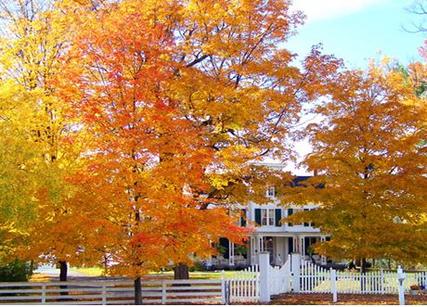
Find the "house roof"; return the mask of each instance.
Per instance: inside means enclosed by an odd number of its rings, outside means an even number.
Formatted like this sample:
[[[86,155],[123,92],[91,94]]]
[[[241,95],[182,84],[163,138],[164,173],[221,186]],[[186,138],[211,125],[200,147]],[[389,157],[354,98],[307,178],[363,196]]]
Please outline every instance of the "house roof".
[[[291,184],[293,187],[300,186],[306,186],[302,183],[312,177],[314,176],[297,176],[293,178]]]
[[[303,182],[313,177],[315,176],[295,176],[291,181],[290,185],[293,187],[307,187],[307,185]],[[323,188],[325,187],[324,183],[320,183],[315,186],[317,188]]]

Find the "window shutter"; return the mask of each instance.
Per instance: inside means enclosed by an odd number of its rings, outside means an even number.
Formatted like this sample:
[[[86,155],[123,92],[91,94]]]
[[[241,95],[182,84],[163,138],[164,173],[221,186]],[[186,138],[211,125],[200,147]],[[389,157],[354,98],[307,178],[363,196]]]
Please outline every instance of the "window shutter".
[[[246,217],[246,209],[242,209],[240,221],[241,221],[240,225],[243,227],[246,227],[247,226]]]
[[[223,237],[219,239],[219,244],[221,248],[221,253],[224,258],[225,259],[229,259],[229,240],[226,238]]]
[[[256,224],[261,225],[261,209],[255,209],[255,220]]]
[[[282,226],[281,220],[282,216],[282,210],[280,209],[275,209],[275,225],[279,227]]]
[[[288,217],[292,215],[293,214],[293,210],[294,209],[290,208],[288,210]],[[293,224],[292,223],[288,223],[288,226],[293,226]]]
[[[304,222],[304,226],[307,227],[311,225],[307,222]],[[308,209],[304,209],[305,212],[308,212],[310,210]]]
[[[290,254],[294,252],[293,243],[293,239],[294,238],[290,237],[288,239],[288,253]]]

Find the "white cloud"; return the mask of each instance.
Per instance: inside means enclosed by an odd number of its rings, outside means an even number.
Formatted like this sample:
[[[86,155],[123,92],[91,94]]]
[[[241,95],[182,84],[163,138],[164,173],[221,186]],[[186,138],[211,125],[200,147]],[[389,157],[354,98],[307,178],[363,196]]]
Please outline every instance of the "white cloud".
[[[354,13],[368,7],[384,2],[389,0],[293,0],[294,8],[303,11],[307,16],[307,22],[311,22],[320,20],[331,19],[337,17]]]

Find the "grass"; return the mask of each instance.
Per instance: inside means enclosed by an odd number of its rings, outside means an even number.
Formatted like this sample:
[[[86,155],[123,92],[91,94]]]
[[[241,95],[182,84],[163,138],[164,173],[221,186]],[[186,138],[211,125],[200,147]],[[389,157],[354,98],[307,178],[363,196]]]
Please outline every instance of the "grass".
[[[104,269],[100,267],[82,267],[76,268],[78,267],[74,267],[70,268],[70,270],[92,277],[104,276]]]
[[[195,272],[189,272],[190,278],[193,279],[220,279],[223,275],[223,273],[225,277],[232,276],[237,272],[239,271],[225,271],[222,273],[221,271],[207,272],[197,271],[193,271]],[[149,272],[151,273],[147,275],[150,276],[163,276],[167,278],[173,278],[174,273],[172,272],[174,271],[168,271],[166,272]]]
[[[226,277],[232,276],[238,271],[224,271],[224,273],[220,271],[209,272],[195,271],[189,273],[191,279],[221,279],[222,273]],[[90,267],[74,268],[74,267],[69,270],[75,271],[89,277],[96,277],[105,276],[103,268],[97,267]],[[163,272],[150,272],[146,277],[157,277],[157,278],[161,277],[169,279],[172,279],[174,274],[173,271],[167,271]]]

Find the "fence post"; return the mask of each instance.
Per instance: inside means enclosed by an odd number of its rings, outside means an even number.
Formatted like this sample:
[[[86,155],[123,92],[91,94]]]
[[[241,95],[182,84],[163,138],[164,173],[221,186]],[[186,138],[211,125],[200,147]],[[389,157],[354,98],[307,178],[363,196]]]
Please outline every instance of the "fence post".
[[[331,275],[330,274],[331,282],[331,291],[333,299],[333,302],[336,303],[337,301],[337,277],[336,270],[335,270],[331,268],[330,267],[330,271]]]
[[[166,304],[166,284],[165,280],[162,280],[161,287],[162,285],[162,292],[161,303],[162,305]]]
[[[42,304],[46,303],[46,285],[42,285],[42,293],[41,302]]]
[[[404,288],[404,281],[406,276],[401,267],[402,266],[398,266],[397,273],[398,280],[399,300],[399,305],[405,305]]]
[[[291,254],[291,266],[292,286],[292,291],[297,293],[300,292],[300,288],[301,262],[301,255],[299,254]]]
[[[104,285],[102,285],[102,305],[106,305],[107,303],[106,288],[106,286]]]
[[[269,303],[271,298],[270,297],[269,281],[270,265],[270,257],[269,253],[265,253],[263,252],[258,255],[259,259],[260,279],[260,302],[263,303]]]
[[[227,305],[227,296],[226,281],[224,275],[224,271],[222,271],[221,274],[221,303],[225,305],[226,303]]]

